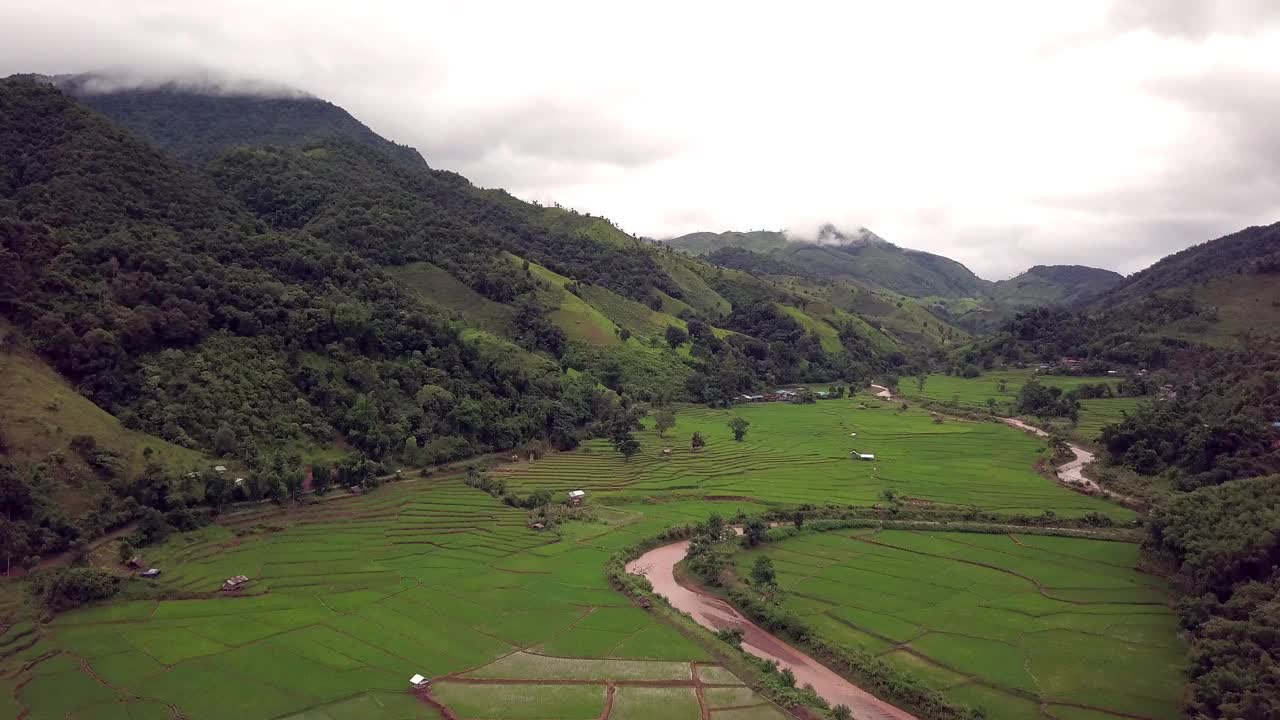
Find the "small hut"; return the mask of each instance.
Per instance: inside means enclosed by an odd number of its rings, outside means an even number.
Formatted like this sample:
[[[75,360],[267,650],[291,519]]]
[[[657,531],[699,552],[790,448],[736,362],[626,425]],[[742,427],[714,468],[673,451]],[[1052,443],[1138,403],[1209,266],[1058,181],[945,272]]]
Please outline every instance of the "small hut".
[[[672,448],[664,448],[662,451],[662,455],[664,459],[670,459],[672,452]]]
[[[128,567],[132,569],[141,569],[144,564],[143,560],[140,555],[135,555],[127,560],[125,564]]]
[[[422,688],[428,685],[430,681],[424,676],[420,674],[414,674],[410,679],[411,686],[415,688]]]
[[[575,506],[581,505],[585,497],[585,491],[579,490],[575,490],[568,493],[568,497],[570,505]]]
[[[227,592],[238,590],[250,580],[246,575],[238,575],[226,579],[221,589]]]

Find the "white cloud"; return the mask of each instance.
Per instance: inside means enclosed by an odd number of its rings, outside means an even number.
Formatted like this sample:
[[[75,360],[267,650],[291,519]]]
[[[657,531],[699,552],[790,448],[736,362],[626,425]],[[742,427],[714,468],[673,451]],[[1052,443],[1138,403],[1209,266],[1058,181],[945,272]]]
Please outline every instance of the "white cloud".
[[[653,3],[624,7],[603,3],[283,2],[105,2],[0,0],[0,72],[59,73],[121,66],[159,74],[195,67],[293,86],[340,104],[383,135],[420,148],[431,164],[461,172],[478,183],[608,216],[633,233],[655,236],[702,230],[864,225],[896,243],[953,256],[988,278],[1008,276],[1034,263],[1079,262],[1132,271],[1166,252],[1255,223],[1280,219],[1279,154],[1269,127],[1280,65],[1280,16],[1272,2],[1254,0],[1034,3],[1017,0],[798,3]]]

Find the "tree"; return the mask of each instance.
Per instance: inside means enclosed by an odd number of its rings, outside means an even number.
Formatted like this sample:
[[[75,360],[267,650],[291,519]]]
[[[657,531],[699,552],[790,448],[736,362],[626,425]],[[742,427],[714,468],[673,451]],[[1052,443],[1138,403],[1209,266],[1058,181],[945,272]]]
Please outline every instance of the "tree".
[[[135,550],[132,544],[126,539],[120,541],[118,548],[118,556],[121,563],[126,563],[134,556]]]
[[[226,425],[222,425],[216,432],[213,439],[213,447],[216,454],[220,456],[229,456],[235,454],[237,447],[237,439],[233,429]]]
[[[628,460],[639,452],[641,448],[640,444],[632,435],[628,429],[615,433],[612,439],[615,449],[619,452]]]
[[[915,384],[919,392],[923,392],[925,386],[927,381],[927,374],[922,372],[916,378]]]
[[[722,516],[717,513],[713,513],[708,516],[706,524],[706,536],[713,542],[718,542],[724,538],[725,530],[725,522]]]
[[[0,463],[0,510],[8,520],[24,519],[34,504],[30,487],[26,481],[19,476],[15,467],[7,463]]]
[[[767,556],[762,555],[757,558],[752,567],[751,574],[753,583],[758,587],[766,587],[776,585],[776,572],[771,559]]]
[[[739,416],[735,416],[727,423],[733,433],[735,441],[741,442],[744,438],[750,424],[748,420]]]
[[[27,534],[23,523],[10,521],[0,517],[0,550],[5,554],[5,576],[9,575],[14,557],[24,558],[30,550]]]
[[[674,411],[668,408],[660,408],[655,415],[655,427],[660,437],[664,437],[665,431],[676,425],[676,417]]]
[[[798,529],[803,527],[806,517],[805,513],[800,510],[796,510],[793,515],[793,522],[794,526]]]
[[[764,521],[757,518],[753,518],[746,523],[744,534],[744,539],[748,547],[753,547],[764,542],[767,536],[768,530],[768,524]]]
[[[691,438],[691,450],[696,451],[704,447],[706,443],[701,433],[695,431]]]
[[[688,340],[688,335],[685,330],[673,325],[669,325],[666,329],[665,336],[667,342],[671,349],[675,349],[679,347]]]

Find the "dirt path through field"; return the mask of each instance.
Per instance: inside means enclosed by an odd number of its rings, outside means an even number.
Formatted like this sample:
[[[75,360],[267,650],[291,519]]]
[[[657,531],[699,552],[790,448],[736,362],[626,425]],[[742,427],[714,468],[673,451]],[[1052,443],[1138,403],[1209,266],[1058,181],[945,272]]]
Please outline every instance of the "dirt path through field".
[[[858,720],[915,720],[914,716],[873,696],[805,654],[762,629],[743,616],[726,601],[682,586],[675,578],[674,567],[686,554],[690,542],[683,541],[658,547],[627,564],[626,569],[629,573],[646,576],[658,594],[663,595],[674,608],[690,614],[699,624],[712,630],[737,629],[744,633],[743,649],[760,658],[777,661],[782,668],[790,668],[796,677],[797,685],[811,684],[816,692],[832,705],[847,705]]]

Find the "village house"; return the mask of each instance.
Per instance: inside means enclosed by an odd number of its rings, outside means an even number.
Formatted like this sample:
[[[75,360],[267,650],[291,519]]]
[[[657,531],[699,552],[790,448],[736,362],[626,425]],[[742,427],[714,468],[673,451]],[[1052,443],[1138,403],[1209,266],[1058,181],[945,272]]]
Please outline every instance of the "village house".
[[[569,491],[568,496],[570,505],[575,506],[581,505],[585,497],[585,491],[579,490]]]

